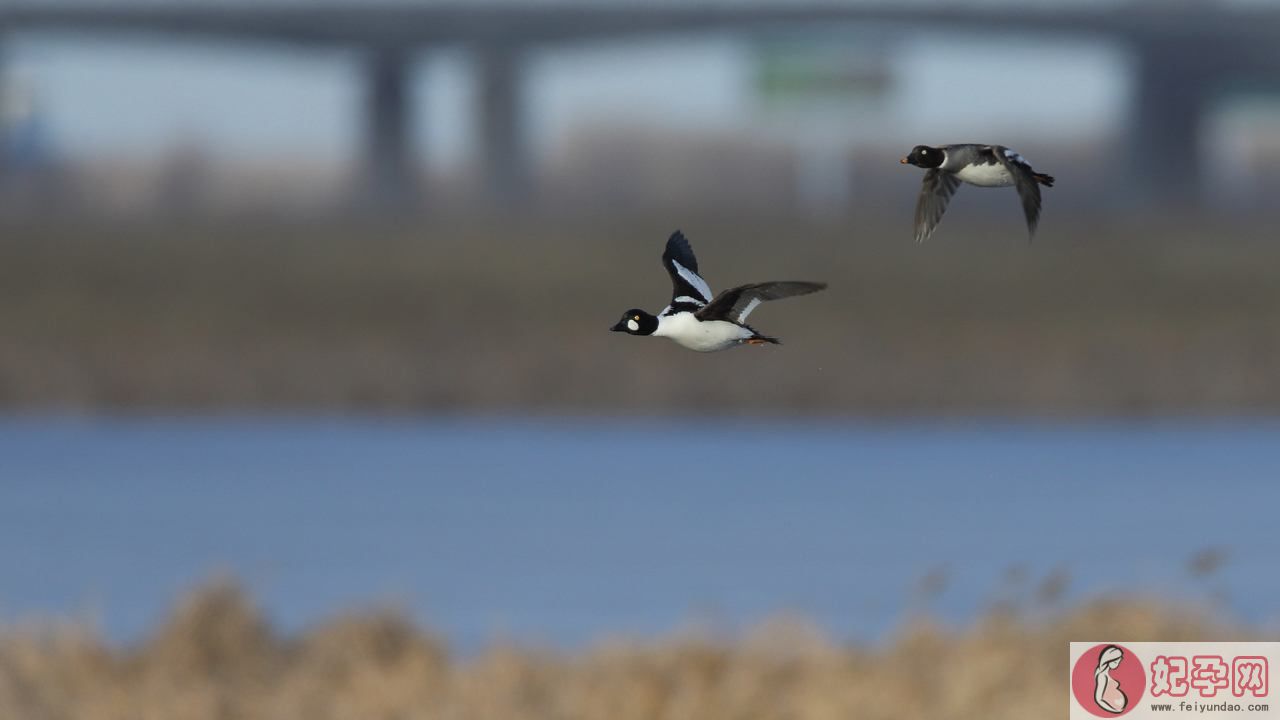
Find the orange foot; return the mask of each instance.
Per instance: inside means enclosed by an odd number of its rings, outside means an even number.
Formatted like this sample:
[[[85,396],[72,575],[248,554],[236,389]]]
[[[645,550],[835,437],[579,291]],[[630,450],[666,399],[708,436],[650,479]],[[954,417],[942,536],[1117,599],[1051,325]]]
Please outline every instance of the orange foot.
[[[756,345],[758,346],[768,344],[765,340],[757,338],[752,338],[745,341],[748,345]]]

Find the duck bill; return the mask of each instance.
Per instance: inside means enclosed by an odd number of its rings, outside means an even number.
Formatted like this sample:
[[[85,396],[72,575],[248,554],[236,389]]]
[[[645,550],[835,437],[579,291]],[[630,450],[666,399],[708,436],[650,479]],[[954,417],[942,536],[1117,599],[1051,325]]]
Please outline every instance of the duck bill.
[[[627,329],[625,321],[620,321],[611,327],[610,330],[612,332],[625,332]]]
[[[909,164],[909,159],[906,157],[904,157],[899,160],[900,164]]]

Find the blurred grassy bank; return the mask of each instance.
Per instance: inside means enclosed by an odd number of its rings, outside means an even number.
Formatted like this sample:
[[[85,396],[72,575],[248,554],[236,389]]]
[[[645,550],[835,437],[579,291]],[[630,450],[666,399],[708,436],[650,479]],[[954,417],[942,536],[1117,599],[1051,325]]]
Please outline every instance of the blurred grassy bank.
[[[866,416],[1020,414],[1052,416],[1279,413],[1280,392],[1280,245],[1266,225],[1053,217],[1030,245],[1014,212],[980,219],[957,207],[934,239],[920,247],[911,242],[909,222],[682,219],[678,221],[522,218],[484,221],[443,219],[408,223],[288,222],[9,223],[0,230],[0,408],[7,410],[518,412],[812,412]],[[658,262],[664,239],[677,226],[687,231],[712,287],[768,279],[826,279],[829,292],[763,306],[751,322],[786,344],[699,356],[666,342],[611,334],[606,329],[629,307],[662,308],[670,286]]]
[[[112,648],[82,624],[0,628],[0,717],[30,720],[351,720],[463,720],[755,718],[903,720],[949,718],[1050,718],[1067,716],[1068,642],[1083,639],[1166,640],[1251,639],[1256,633],[1225,627],[1200,616],[1145,602],[1097,602],[1052,616],[1027,619],[1009,611],[995,612],[965,629],[947,629],[922,621],[910,624],[882,647],[858,647],[836,643],[802,621],[772,621],[734,640],[689,633],[648,641],[613,641],[570,654],[499,644],[471,658],[456,658],[439,639],[392,613],[357,614],[328,621],[296,637],[280,637],[234,585],[216,584],[190,595],[149,640],[129,649]]]

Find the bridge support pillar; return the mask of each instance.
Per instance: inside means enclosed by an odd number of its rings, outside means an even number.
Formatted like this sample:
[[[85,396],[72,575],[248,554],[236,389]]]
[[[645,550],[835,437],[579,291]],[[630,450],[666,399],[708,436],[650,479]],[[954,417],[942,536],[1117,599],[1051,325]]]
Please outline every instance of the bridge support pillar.
[[[402,48],[373,48],[366,67],[364,192],[366,204],[377,210],[406,209],[416,204],[418,190],[414,175],[413,146],[411,139],[412,115],[410,85],[412,57]]]
[[[1128,162],[1136,198],[1146,205],[1195,209],[1202,202],[1203,154],[1203,122],[1213,95],[1214,63],[1211,50],[1189,48],[1185,43],[1149,41],[1139,44],[1127,146]]]
[[[485,45],[476,48],[474,52],[479,137],[480,166],[483,189],[491,204],[509,207],[517,206],[529,201],[531,193],[531,174],[525,130],[524,75],[521,63],[526,56],[522,48],[502,45]]]
[[[6,47],[5,43],[6,37],[4,33],[0,31],[0,188],[9,174],[10,126],[11,119],[9,115],[10,109],[8,105],[11,100],[11,89],[8,83]]]

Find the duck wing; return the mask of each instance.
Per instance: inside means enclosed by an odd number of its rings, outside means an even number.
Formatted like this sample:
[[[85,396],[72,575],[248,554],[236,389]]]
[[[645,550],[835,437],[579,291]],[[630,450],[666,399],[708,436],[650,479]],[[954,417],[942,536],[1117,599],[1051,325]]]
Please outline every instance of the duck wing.
[[[668,240],[662,258],[663,264],[672,279],[673,291],[671,303],[660,315],[669,315],[678,312],[694,312],[706,306],[712,299],[712,293],[708,284],[698,273],[698,264],[690,244],[681,231],[676,230]]]
[[[762,302],[770,301],[817,292],[827,287],[826,283],[801,281],[775,281],[762,283],[742,285],[723,291],[710,303],[695,313],[698,320],[724,320],[743,325],[750,313]]]
[[[924,176],[915,211],[915,242],[923,242],[931,236],[944,213],[951,199],[961,182],[953,173],[935,168],[927,171]]]
[[[1038,224],[1041,208],[1041,194],[1036,174],[1029,164],[1016,152],[1007,148],[993,148],[995,156],[1012,175],[1021,202],[1029,232],[1029,239],[1034,237]]]

